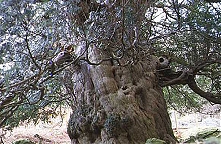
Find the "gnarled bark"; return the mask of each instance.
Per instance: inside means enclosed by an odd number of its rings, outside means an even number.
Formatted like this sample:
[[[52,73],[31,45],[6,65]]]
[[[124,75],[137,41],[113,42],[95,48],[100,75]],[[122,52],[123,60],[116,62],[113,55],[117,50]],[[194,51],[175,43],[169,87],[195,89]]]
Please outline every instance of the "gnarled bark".
[[[68,133],[73,143],[80,143],[84,144],[89,143],[113,143],[120,144],[145,143],[146,140],[153,137],[165,140],[165,141],[175,143],[175,138],[173,134],[169,117],[161,88],[158,86],[155,74],[156,63],[152,57],[152,63],[149,59],[145,59],[134,64],[128,65],[123,67],[116,65],[114,61],[106,61],[99,65],[89,65],[86,63],[81,63],[72,78],[74,82],[74,90],[71,91],[76,95],[75,103],[75,107],[68,124]],[[92,57],[93,61],[99,61],[97,57]],[[96,51],[93,56],[99,55]]]
[[[139,1],[128,3],[125,1],[116,1],[113,6],[106,3],[102,4],[97,4],[91,1],[81,1],[78,5],[82,7],[76,17],[76,25],[83,25],[88,18],[90,12],[94,9],[98,12],[102,8],[106,7],[106,12],[112,12],[113,17],[109,20],[118,26],[120,24],[120,28],[117,28],[113,31],[105,31],[105,33],[111,33],[110,39],[115,39],[110,43],[115,43],[114,48],[118,48],[120,52],[129,54],[127,56],[123,54],[118,57],[113,55],[114,49],[102,48],[98,49],[95,45],[86,43],[86,52],[85,60],[81,59],[78,67],[71,68],[64,80],[66,84],[70,83],[71,85],[66,86],[66,90],[73,96],[73,114],[72,114],[68,124],[68,133],[73,143],[91,144],[92,143],[106,143],[127,144],[144,143],[149,138],[157,138],[165,140],[165,141],[175,143],[175,138],[172,131],[171,124],[164,99],[161,87],[158,85],[155,73],[156,69],[156,59],[152,57],[150,58],[142,59],[137,46],[137,38],[136,27],[139,27],[146,11],[144,4],[148,6],[150,2],[148,1]],[[135,17],[134,25],[129,26],[125,26],[125,22],[128,20],[125,16],[126,5],[133,8],[129,9],[134,11],[133,15],[143,15],[143,17]],[[126,36],[134,43],[132,44],[125,40]],[[116,11],[117,9],[121,10],[121,17]],[[127,64],[124,66],[118,64],[120,63]],[[114,6],[119,8],[114,10]],[[143,5],[143,9],[139,8]],[[122,23],[118,23],[119,19]]]

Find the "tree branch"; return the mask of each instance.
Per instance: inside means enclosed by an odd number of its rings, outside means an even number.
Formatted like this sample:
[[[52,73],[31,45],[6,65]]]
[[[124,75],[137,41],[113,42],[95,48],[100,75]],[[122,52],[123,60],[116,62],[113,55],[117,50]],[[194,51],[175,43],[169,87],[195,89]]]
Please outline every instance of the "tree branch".
[[[208,60],[204,61],[199,64],[194,68],[193,67],[192,72],[195,76],[196,74],[196,73],[203,69],[205,67],[209,65],[214,64],[216,63],[221,64],[221,59],[219,60]]]
[[[157,71],[159,74],[159,82],[162,87],[174,85],[184,84],[183,85],[187,84],[193,91],[209,101],[217,104],[221,104],[221,95],[217,94],[214,94],[210,92],[206,92],[200,89],[197,84],[195,80],[196,75],[202,70],[206,67],[213,64],[221,64],[221,60],[219,59],[217,60],[210,60],[204,61],[199,64],[191,69],[187,71],[188,70],[183,70],[182,73],[178,71],[179,72],[175,72],[170,69],[171,68],[157,70]]]
[[[216,3],[221,2],[221,0],[204,0],[207,2]]]
[[[188,75],[186,70],[182,71],[182,72],[178,77],[168,81],[161,84],[162,87],[174,85],[179,84],[186,84],[186,80],[188,79]],[[176,74],[177,76],[177,73]]]
[[[221,104],[221,95],[215,95],[209,92],[205,92],[198,87],[195,81],[194,77],[189,77],[188,81],[188,85],[194,92],[198,94],[202,97],[206,99],[211,102],[218,104]]]
[[[40,72],[41,70],[41,68],[37,63],[32,55],[29,45],[28,38],[28,37],[26,34],[25,40],[28,51],[30,57],[32,61],[39,70]]]

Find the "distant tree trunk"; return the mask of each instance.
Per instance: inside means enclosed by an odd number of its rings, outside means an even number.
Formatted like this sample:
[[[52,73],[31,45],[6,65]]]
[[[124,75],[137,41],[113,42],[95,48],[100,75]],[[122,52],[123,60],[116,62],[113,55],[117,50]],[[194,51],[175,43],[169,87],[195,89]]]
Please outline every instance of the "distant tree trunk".
[[[129,144],[138,143],[144,143],[149,138],[159,138],[171,143],[175,143],[175,138],[171,127],[171,123],[162,91],[157,82],[157,78],[155,73],[156,67],[156,60],[153,56],[139,61],[135,64],[130,64],[126,66],[118,66],[117,62],[113,61],[107,61],[103,62],[99,65],[90,65],[85,62],[80,62],[78,67],[73,68],[72,74],[67,75],[65,82],[66,84],[71,83],[75,86],[68,88],[66,87],[68,91],[72,92],[74,99],[74,111],[70,118],[68,125],[68,132],[73,144],[82,143],[80,144],[103,143]],[[90,57],[93,62],[98,62],[100,58],[100,52],[96,51],[90,51]]]

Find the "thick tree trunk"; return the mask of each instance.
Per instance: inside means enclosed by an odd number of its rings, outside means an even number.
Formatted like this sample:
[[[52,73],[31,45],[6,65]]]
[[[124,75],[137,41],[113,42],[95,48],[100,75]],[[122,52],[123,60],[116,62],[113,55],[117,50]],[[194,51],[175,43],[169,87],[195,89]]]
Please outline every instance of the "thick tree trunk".
[[[113,61],[106,61],[99,65],[90,65],[85,62],[80,62],[79,66],[72,69],[76,71],[70,70],[74,73],[69,74],[65,80],[66,84],[71,83],[72,86],[66,87],[67,91],[71,92],[73,96],[73,113],[70,118],[68,125],[68,133],[73,143],[89,144],[94,143],[104,143],[108,144],[110,143],[123,144],[144,143],[149,138],[159,138],[171,143],[175,142],[170,120],[169,117],[163,95],[162,90],[158,85],[155,73],[156,65],[156,61],[152,56],[136,63],[125,66],[119,66]],[[93,62],[99,61],[98,56],[100,52],[92,52],[91,57]]]

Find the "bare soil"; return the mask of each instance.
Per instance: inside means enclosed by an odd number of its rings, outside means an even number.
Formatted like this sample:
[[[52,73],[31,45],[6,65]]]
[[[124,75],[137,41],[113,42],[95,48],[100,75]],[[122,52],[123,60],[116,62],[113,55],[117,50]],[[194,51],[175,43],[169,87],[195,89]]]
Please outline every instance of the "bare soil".
[[[21,140],[25,140],[23,139],[29,140],[36,143],[49,144],[70,144],[70,140],[67,134],[65,126],[48,127],[43,125],[39,125],[35,126],[33,125],[29,125],[27,126],[21,126],[17,128],[16,128],[11,132],[7,132],[7,133],[4,137],[3,142],[6,144],[10,144],[16,141]]]
[[[67,112],[67,114],[62,118],[58,117],[54,118],[52,118],[50,123],[45,123],[41,122],[38,124],[37,125],[24,123],[20,126],[16,128],[13,129],[13,131],[8,131],[6,132],[1,130],[1,127],[0,130],[0,138],[2,135],[2,140],[4,143],[5,144],[11,144],[16,141],[21,140],[29,140],[35,143],[48,144],[69,144],[72,142],[71,141],[67,133],[67,125],[70,113],[71,112]],[[0,144],[2,143],[0,140]]]

